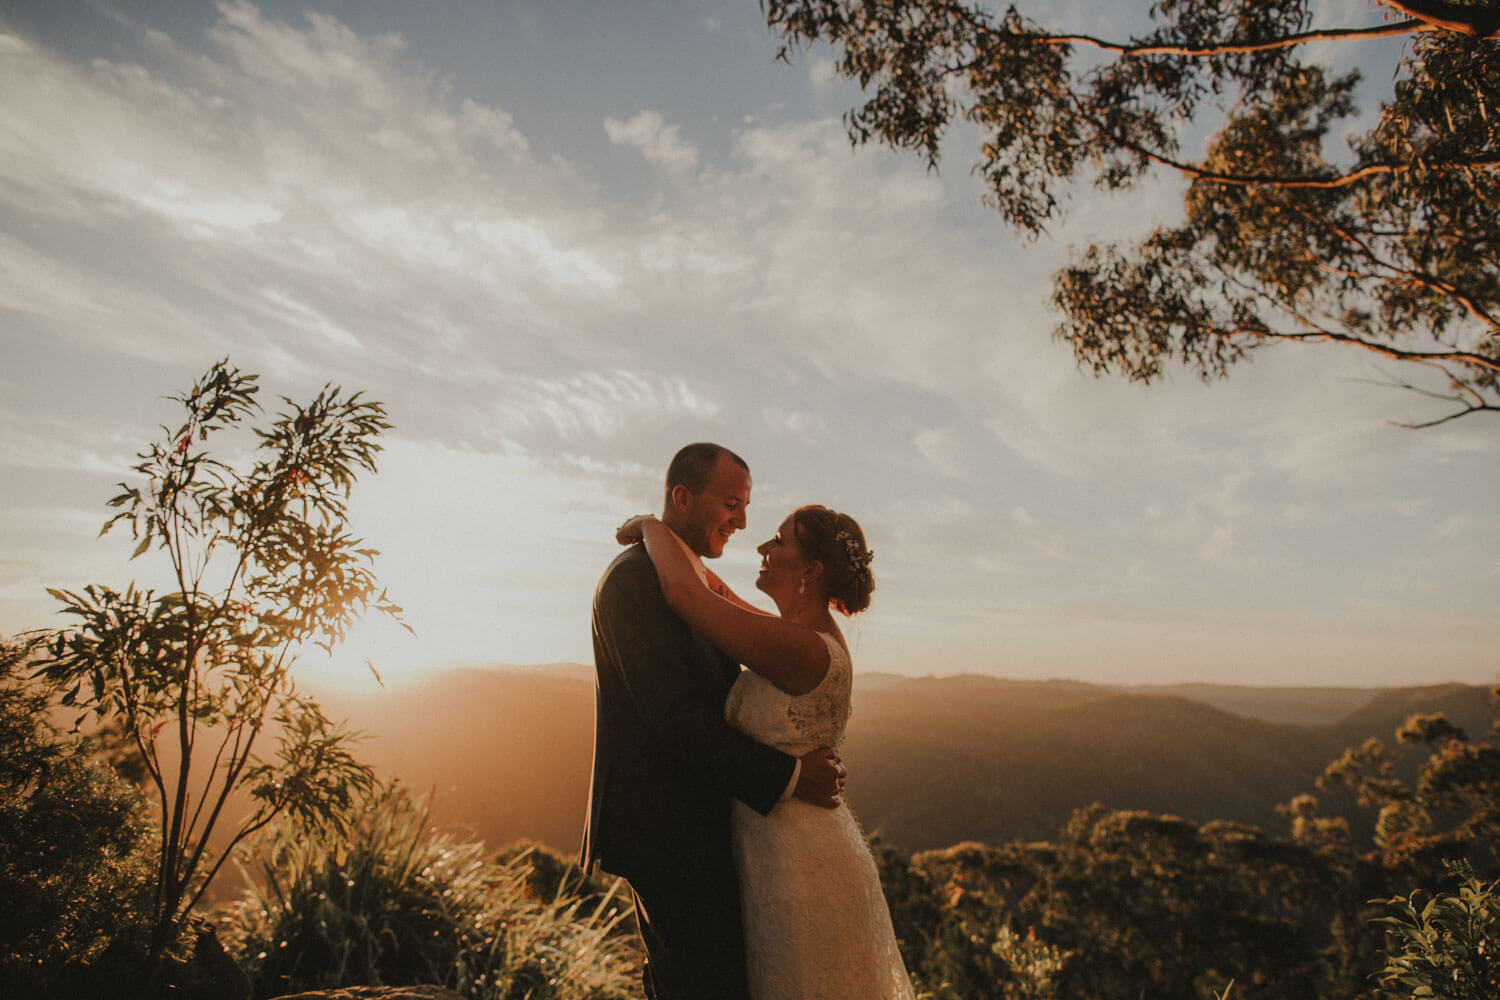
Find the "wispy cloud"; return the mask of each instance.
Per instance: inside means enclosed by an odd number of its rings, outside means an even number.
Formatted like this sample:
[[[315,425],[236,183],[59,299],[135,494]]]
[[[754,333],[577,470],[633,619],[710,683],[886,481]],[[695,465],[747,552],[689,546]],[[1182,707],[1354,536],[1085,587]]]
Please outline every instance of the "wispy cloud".
[[[47,472],[84,473],[119,478],[138,461],[133,452],[139,445],[126,441],[119,432],[102,431],[87,420],[62,418],[45,415],[23,415],[7,408],[0,411],[0,425],[7,429],[0,437],[0,468],[8,469],[7,477],[19,481]]]
[[[569,181],[550,166],[534,163],[508,112],[466,98],[456,100],[430,71],[403,61],[404,45],[397,36],[362,37],[325,15],[310,15],[304,30],[263,15],[247,2],[221,6],[221,21],[208,34],[219,57],[191,57],[157,34],[151,44],[164,58],[155,68],[98,60],[81,67],[30,41],[8,35],[10,54],[0,65],[7,100],[0,112],[0,201],[14,216],[72,223],[80,239],[117,239],[127,231],[147,253],[134,258],[128,283],[119,279],[122,261],[103,261],[93,274],[60,268],[36,249],[6,240],[0,266],[15,276],[3,304],[33,312],[77,312],[101,289],[171,283],[199,290],[174,302],[184,321],[175,334],[179,344],[220,323],[216,314],[230,302],[260,322],[260,334],[234,339],[243,346],[271,337],[283,322],[305,329],[310,316],[332,348],[347,348],[376,315],[399,341],[460,348],[483,332],[468,307],[538,325],[582,290],[611,288],[615,279],[594,248],[579,245],[593,225],[575,216]],[[126,300],[118,313],[157,316],[152,339],[171,338],[160,311]]]
[[[559,378],[522,377],[504,378],[498,388],[494,410],[497,432],[507,438],[549,431],[567,441],[595,444],[613,439],[629,430],[650,426],[670,425],[688,419],[712,419],[722,408],[710,397],[679,378],[665,377],[650,372],[592,371]]]
[[[301,302],[289,295],[276,289],[265,289],[262,294],[272,307],[283,315],[288,325],[299,327],[325,339],[337,348],[358,349],[362,346],[357,337],[316,309]]]

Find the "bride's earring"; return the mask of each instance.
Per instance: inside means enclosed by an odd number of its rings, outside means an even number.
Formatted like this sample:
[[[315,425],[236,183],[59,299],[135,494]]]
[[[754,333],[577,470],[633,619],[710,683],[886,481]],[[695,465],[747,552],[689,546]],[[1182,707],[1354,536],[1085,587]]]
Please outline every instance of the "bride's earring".
[[[798,594],[805,594],[805,578],[801,580],[800,579],[799,583]]]

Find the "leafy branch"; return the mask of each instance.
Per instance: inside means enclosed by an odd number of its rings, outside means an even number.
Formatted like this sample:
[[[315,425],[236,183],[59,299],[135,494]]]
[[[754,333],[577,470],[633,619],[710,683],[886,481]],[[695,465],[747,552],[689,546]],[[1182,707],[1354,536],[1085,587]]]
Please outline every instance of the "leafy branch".
[[[918,152],[933,170],[954,123],[965,120],[981,133],[973,169],[986,186],[983,201],[1024,237],[1038,239],[1063,212],[1065,189],[1088,177],[1106,195],[1129,190],[1147,176],[1165,174],[1185,181],[1183,224],[1151,234],[1132,250],[1087,246],[1054,279],[1053,302],[1064,315],[1056,330],[1085,368],[1150,381],[1174,354],[1206,375],[1222,377],[1257,345],[1319,341],[1377,354],[1448,382],[1449,393],[1412,378],[1420,397],[1454,400],[1458,410],[1411,426],[1432,426],[1471,413],[1500,411],[1500,279],[1494,237],[1500,225],[1500,7],[1429,0],[1385,3],[1402,17],[1384,24],[1313,26],[1310,0],[1222,3],[1217,0],[1163,0],[1152,7],[1153,31],[1123,42],[1042,27],[1012,6],[999,13],[959,0],[763,0],[767,23],[782,36],[781,59],[821,41],[834,47],[836,70],[865,90],[865,100],[844,116],[850,140]],[[1388,37],[1409,38],[1374,127],[1349,139],[1347,156],[1332,156],[1330,138],[1357,114],[1358,72],[1336,74],[1316,61],[1318,49]],[[1181,152],[1206,127],[1212,136],[1200,157]],[[1307,330],[1275,334],[1289,317]]]

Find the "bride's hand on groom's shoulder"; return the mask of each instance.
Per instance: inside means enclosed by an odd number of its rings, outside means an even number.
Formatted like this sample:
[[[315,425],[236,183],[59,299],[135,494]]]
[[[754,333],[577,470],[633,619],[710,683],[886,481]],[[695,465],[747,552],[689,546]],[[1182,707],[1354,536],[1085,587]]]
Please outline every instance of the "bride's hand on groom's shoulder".
[[[652,519],[654,515],[644,514],[630,517],[616,529],[616,541],[622,545],[631,545],[641,542],[643,538],[643,526],[645,522]]]

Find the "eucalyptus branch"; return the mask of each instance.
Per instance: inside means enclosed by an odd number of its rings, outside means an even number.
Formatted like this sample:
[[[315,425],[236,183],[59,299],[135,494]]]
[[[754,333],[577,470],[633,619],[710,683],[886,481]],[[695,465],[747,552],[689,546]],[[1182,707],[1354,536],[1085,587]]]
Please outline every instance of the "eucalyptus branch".
[[[1197,58],[1213,56],[1246,54],[1283,49],[1316,42],[1380,39],[1439,28],[1418,18],[1383,25],[1361,28],[1322,29],[1294,33],[1276,38],[1252,42],[1236,42],[1226,41],[1197,46],[1141,43],[1118,43],[1083,34],[1039,34],[1031,37],[1038,43],[1047,45],[1084,44],[1100,50],[1114,52],[1126,58],[1157,55],[1174,55]]]
[[[1379,0],[1385,5],[1424,22],[1433,28],[1451,31],[1481,39],[1489,39],[1500,37],[1500,12],[1492,2],[1486,5],[1453,3],[1446,0]]]
[[[162,809],[165,810],[165,782],[159,758],[153,741],[144,739],[141,734],[140,721],[130,723],[132,737],[141,754],[148,773],[162,798]]]
[[[147,767],[157,791],[160,814],[164,819],[168,814],[168,798],[164,776],[153,744],[149,745],[142,740],[138,727],[133,731],[137,745],[142,749],[143,759],[147,761]],[[159,911],[169,868],[170,854],[168,848],[167,838],[163,837],[160,841],[158,852],[158,876],[155,894],[155,903]]]
[[[267,816],[261,820],[243,828],[234,835],[203,876],[197,889],[187,900],[182,909],[184,913],[190,912],[197,907],[206,891],[226,862],[232,857],[234,852],[244,840],[267,826],[275,816]]]
[[[232,726],[220,741],[217,751],[208,769],[202,792],[197,799],[197,805],[186,829],[186,839],[192,840],[205,805],[209,798],[227,747],[233,734],[235,744],[237,748],[242,726]],[[237,750],[230,753],[231,762],[237,758]],[[211,821],[208,828],[212,827]]]
[[[1330,232],[1357,248],[1369,261],[1398,278],[1407,280],[1433,292],[1450,298],[1459,303],[1473,318],[1495,330],[1500,330],[1500,322],[1493,316],[1471,295],[1459,289],[1451,283],[1424,272],[1398,265],[1379,256],[1376,251],[1362,240],[1339,225],[1326,219],[1321,219]],[[1298,212],[1310,221],[1314,221],[1311,215],[1300,208]]]
[[[1201,182],[1227,186],[1250,187],[1269,187],[1294,190],[1333,190],[1347,187],[1373,177],[1405,173],[1415,169],[1414,165],[1383,163],[1369,164],[1344,174],[1324,178],[1298,177],[1274,174],[1244,175],[1229,174],[1210,170],[1174,159],[1114,133],[1095,117],[1079,115],[1111,142],[1150,161]],[[1441,172],[1468,169],[1500,169],[1500,157],[1481,157],[1476,159],[1423,165],[1425,170]]]
[[[1411,351],[1330,329],[1298,310],[1288,302],[1268,299],[1264,291],[1247,284],[1231,273],[1225,273],[1224,279],[1292,316],[1307,329],[1303,332],[1279,331],[1264,327],[1237,327],[1220,331],[1221,335],[1250,337],[1258,340],[1315,343],[1335,343],[1364,349],[1393,360],[1434,366],[1447,373],[1440,363],[1454,363],[1492,371],[1500,371],[1500,358],[1464,351]]]
[[[1430,365],[1445,375],[1454,391],[1452,395],[1435,392],[1405,381],[1395,380],[1373,383],[1389,388],[1396,388],[1430,398],[1460,404],[1461,409],[1434,419],[1416,423],[1392,421],[1392,423],[1405,429],[1424,429],[1438,426],[1477,412],[1500,412],[1500,404],[1487,402],[1480,393],[1440,365]]]
[[[1322,328],[1306,320],[1310,329],[1303,333],[1263,330],[1259,331],[1257,336],[1268,339],[1314,343],[1335,343],[1364,349],[1381,356],[1404,362],[1423,363],[1446,362],[1462,364],[1492,371],[1500,371],[1500,359],[1465,351],[1410,351],[1359,337]],[[1288,308],[1282,302],[1281,307]]]
[[[208,846],[207,832],[213,829],[233,790],[238,787],[239,779],[248,761],[255,737],[253,732],[244,755],[237,763],[232,762],[230,772],[226,774],[205,828],[204,835],[196,839],[192,855],[183,869],[190,873],[196,871],[200,865]],[[197,898],[210,882],[224,861],[222,856],[218,863],[214,864],[204,880],[199,892],[183,909],[184,913],[189,912]],[[234,837],[224,852],[226,857],[232,848],[242,837]]]
[[[1376,379],[1360,379],[1362,383],[1388,388],[1394,388],[1428,398],[1448,402],[1458,401],[1460,397],[1439,392],[1404,381],[1395,379],[1380,380]],[[1412,427],[1412,425],[1400,424],[1400,426]],[[1468,394],[1475,395],[1471,389]],[[1446,371],[1439,366],[1439,370]]]
[[[1137,41],[1121,43],[1082,33],[1056,34],[1046,32],[1018,33],[996,28],[988,15],[976,8],[949,6],[947,16],[963,23],[978,35],[1008,39],[1020,34],[1028,40],[1047,45],[1066,45],[1079,44],[1129,57],[1156,55],[1176,55],[1195,58],[1223,55],[1235,55],[1278,50],[1316,42],[1336,42],[1378,39],[1440,29],[1456,30],[1449,24],[1440,22],[1430,15],[1389,0],[1379,0],[1410,15],[1407,19],[1391,23],[1357,28],[1330,28],[1288,33],[1277,37],[1254,41],[1222,41],[1199,45],[1153,43]]]
[[[182,856],[183,821],[187,806],[192,759],[191,721],[189,712],[198,646],[198,639],[193,616],[192,602],[187,594],[183,568],[182,527],[174,493],[170,514],[170,522],[165,532],[187,620],[187,639],[181,678],[176,691],[178,702],[176,716],[179,755],[176,782],[163,846],[171,863],[167,875],[167,886],[175,891],[180,873],[176,863]],[[169,920],[175,917],[170,899],[175,893],[170,893],[162,915]]]

